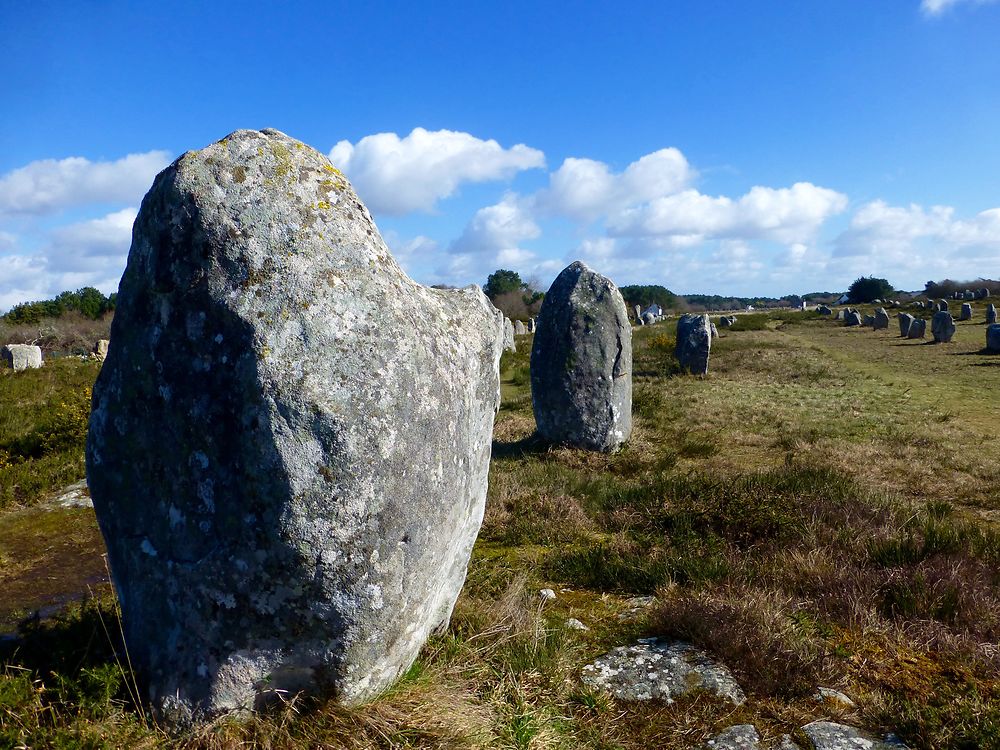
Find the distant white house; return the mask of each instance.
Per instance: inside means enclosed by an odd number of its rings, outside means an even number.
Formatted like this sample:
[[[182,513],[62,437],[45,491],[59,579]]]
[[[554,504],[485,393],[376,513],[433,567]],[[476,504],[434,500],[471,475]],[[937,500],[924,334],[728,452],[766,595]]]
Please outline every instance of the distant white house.
[[[752,312],[755,310],[754,306],[750,305],[747,305],[746,307],[746,311],[748,312]]]
[[[835,304],[840,305],[846,304],[850,300],[849,296],[846,292],[837,300]]]

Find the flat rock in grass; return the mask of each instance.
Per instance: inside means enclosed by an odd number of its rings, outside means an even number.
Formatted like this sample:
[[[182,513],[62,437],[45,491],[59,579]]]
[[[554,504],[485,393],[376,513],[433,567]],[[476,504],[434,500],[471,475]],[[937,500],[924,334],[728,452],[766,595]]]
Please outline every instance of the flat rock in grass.
[[[85,479],[64,487],[52,500],[50,505],[65,508],[92,508],[93,504],[89,494],[86,480]]]
[[[973,315],[972,305],[966,302],[962,304],[960,312],[959,319],[961,321],[971,320]]]
[[[504,351],[516,352],[516,345],[514,337],[515,333],[513,324],[510,319],[505,317],[503,324],[503,347]]]
[[[997,323],[997,313],[995,305],[991,303],[987,305],[986,312],[986,324],[992,324]]]
[[[705,744],[703,748],[714,750],[757,750],[760,746],[760,736],[753,724],[733,725],[711,739]]]
[[[16,344],[8,344],[0,348],[0,357],[6,366],[17,372],[40,368],[43,362],[41,349],[38,345]]]
[[[589,686],[608,691],[617,699],[629,701],[661,700],[669,703],[678,698],[698,690],[709,692],[740,706],[745,700],[745,695],[728,669],[691,645],[654,638],[643,638],[634,645],[618,647],[583,668],[582,679]]]
[[[986,349],[992,352],[1000,352],[1000,324],[990,324],[986,330]]]
[[[708,373],[712,336],[709,315],[684,314],[678,319],[675,349],[675,356],[682,369],[696,375],[704,375]]]
[[[887,312],[884,308],[880,308],[875,312],[873,326],[874,330],[889,329],[890,318]]]
[[[924,338],[926,334],[926,320],[918,318],[914,318],[909,327],[907,335],[908,339],[913,339]]]
[[[827,704],[833,707],[843,710],[854,709],[855,703],[848,696],[841,692],[831,688],[823,687],[818,687],[817,691],[814,695],[814,699],[818,702]]]
[[[906,750],[906,746],[894,738],[881,740],[870,734],[847,725],[826,721],[815,721],[802,727],[802,731],[807,735],[813,744],[815,750]]]
[[[936,343],[947,343],[951,341],[954,335],[956,328],[952,315],[948,312],[938,311],[932,318],[931,324],[932,328],[932,335]]]
[[[900,333],[900,337],[907,337],[909,332],[910,327],[915,318],[914,316],[907,313],[899,313],[898,317]]]
[[[498,404],[502,317],[477,287],[438,291],[413,282],[395,262],[358,195],[326,156],[279,132],[242,130],[200,151],[188,152],[157,176],[139,211],[110,339],[114,342],[96,383],[87,448],[87,476],[121,605],[128,651],[154,706],[168,723],[178,724],[257,706],[306,689],[352,704],[379,693],[409,668],[431,631],[448,623],[483,516],[494,420]]]
[[[533,342],[530,366],[532,401],[538,434],[549,442],[600,451],[614,451],[629,438],[632,428],[632,331],[623,299],[618,289],[610,280],[578,261],[562,271],[547,292],[543,301]]]

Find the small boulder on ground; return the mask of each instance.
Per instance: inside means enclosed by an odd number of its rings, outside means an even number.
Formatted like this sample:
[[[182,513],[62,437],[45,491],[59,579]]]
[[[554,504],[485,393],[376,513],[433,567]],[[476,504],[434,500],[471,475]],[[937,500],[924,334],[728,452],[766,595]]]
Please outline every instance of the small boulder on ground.
[[[959,321],[964,321],[971,320],[973,316],[973,309],[971,304],[966,302],[962,304],[959,317]]]
[[[16,373],[29,369],[36,369],[41,367],[43,363],[41,348],[37,345],[19,344],[7,344],[0,349],[0,356],[6,366],[12,368]]]
[[[583,668],[582,673],[583,682],[592,687],[606,690],[619,700],[633,701],[662,700],[669,703],[696,690],[711,692],[739,706],[746,700],[743,691],[727,668],[711,659],[708,655],[688,644],[653,638],[642,638],[635,645],[618,647]]]
[[[640,305],[636,304],[634,307],[634,311],[637,322],[641,325],[642,323],[642,311]]]
[[[894,738],[879,739],[873,735],[850,726],[828,721],[814,721],[801,728],[813,744],[814,750],[906,750],[906,746]]]
[[[990,290],[987,288],[981,288],[978,293],[978,299],[984,299],[990,297]]]
[[[940,311],[934,314],[931,322],[933,339],[937,343],[947,343],[952,341],[956,328],[952,315],[948,312]]]
[[[743,724],[730,727],[715,736],[703,746],[704,750],[758,750],[760,746],[760,736],[753,724]]]
[[[729,316],[724,316],[720,317],[718,325],[721,328],[729,328],[736,324],[737,318],[734,314]]]
[[[542,304],[532,348],[530,369],[532,400],[538,433],[546,441],[600,451],[614,451],[628,439],[632,428],[631,400],[632,392],[632,331],[622,295],[610,280],[578,261],[562,271],[547,292]]]
[[[641,318],[643,324],[649,326],[647,325],[652,325],[657,322],[657,318],[653,313],[649,312],[644,312]]]
[[[683,370],[695,375],[704,375],[708,373],[712,337],[709,316],[705,314],[700,315],[686,314],[678,319],[675,352],[675,356]]]

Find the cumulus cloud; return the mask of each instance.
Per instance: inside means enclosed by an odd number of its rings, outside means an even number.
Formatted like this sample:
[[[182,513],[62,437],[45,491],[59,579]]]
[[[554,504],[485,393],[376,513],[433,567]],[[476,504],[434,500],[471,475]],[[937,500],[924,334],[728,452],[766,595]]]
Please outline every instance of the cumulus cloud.
[[[643,203],[678,192],[689,184],[697,175],[677,148],[665,148],[646,155],[629,165],[622,173],[614,174],[604,162],[581,158],[567,158],[559,168],[550,175],[549,187],[538,195],[539,206],[544,210],[580,221],[588,222],[635,204]]]
[[[610,234],[617,236],[671,236],[684,238],[689,242],[693,239],[765,239],[788,243],[808,241],[826,220],[846,209],[847,197],[839,192],[801,181],[791,187],[779,189],[757,186],[737,200],[724,196],[707,196],[693,189],[687,189],[673,195],[658,198],[644,205],[626,209],[609,219]]]
[[[997,0],[922,0],[920,7],[923,13],[928,16],[939,16],[955,6],[960,4],[977,5],[985,5],[997,2]]]
[[[0,215],[40,215],[54,213],[70,207],[88,204],[113,203],[136,203],[149,188],[155,175],[169,163],[169,153],[159,150],[136,154],[131,154],[115,161],[93,161],[80,157],[38,160],[0,176]]]
[[[541,234],[541,229],[533,217],[528,204],[518,194],[508,193],[501,202],[478,210],[461,235],[450,247],[451,252],[457,254],[488,254],[507,258],[509,262],[518,257],[524,258],[528,252],[518,248],[521,242],[536,238]]]
[[[366,136],[355,144],[342,140],[334,146],[329,155],[332,161],[348,175],[361,197],[375,214],[400,215],[415,211],[431,211],[439,200],[453,195],[462,183],[476,183],[510,179],[519,171],[545,167],[545,158],[541,151],[519,143],[505,150],[496,140],[482,140],[467,133],[447,130],[431,131],[416,127],[410,134],[402,138],[394,133],[382,133]]]

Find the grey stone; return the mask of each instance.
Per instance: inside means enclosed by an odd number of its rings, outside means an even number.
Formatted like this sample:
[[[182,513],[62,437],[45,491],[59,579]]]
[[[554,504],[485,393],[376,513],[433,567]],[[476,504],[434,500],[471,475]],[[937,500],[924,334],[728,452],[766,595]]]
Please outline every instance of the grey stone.
[[[716,325],[713,321],[710,325],[711,335],[712,339],[716,339],[720,336]]]
[[[655,604],[658,600],[653,596],[641,596],[628,599],[625,603],[627,609],[618,616],[619,621],[628,621],[636,619]]]
[[[712,337],[708,315],[685,314],[678,319],[675,355],[682,369],[696,375],[706,375],[708,372]]]
[[[983,288],[979,290],[978,298],[983,299],[990,297],[990,290],[987,288]]]
[[[411,665],[431,631],[448,623],[484,512],[494,416],[498,407],[502,317],[477,287],[441,291],[416,284],[397,265],[352,187],[324,155],[274,130],[239,131],[200,151],[188,152],[157,176],[139,211],[112,329],[112,347],[96,384],[87,447],[87,475],[122,610],[130,656],[159,715],[172,725],[254,707],[300,690],[321,691],[351,704],[380,693]]]
[[[862,319],[862,325],[865,327],[873,327],[875,323],[875,315],[865,315]]]
[[[755,727],[751,724],[743,724],[730,727],[718,734],[707,742],[704,747],[713,750],[757,750],[760,746],[760,737]]]
[[[825,305],[819,305],[816,309],[817,313],[823,315],[830,315],[832,312],[831,308]]]
[[[569,629],[583,631],[588,631],[589,629],[586,625],[579,620],[575,618],[568,618],[565,622],[565,627]]]
[[[990,324],[986,330],[986,346],[987,350],[995,352],[1000,352],[1000,324]]]
[[[933,315],[931,323],[933,339],[937,343],[947,343],[951,341],[955,332],[956,328],[952,315],[948,312],[940,311]]]
[[[838,320],[839,321],[844,320],[846,316],[846,312],[843,310],[838,310],[834,316],[834,320]]]
[[[644,325],[652,325],[657,322],[657,318],[651,313],[647,312],[643,314],[641,320]]]
[[[16,373],[29,369],[36,369],[41,367],[43,363],[41,348],[37,345],[17,344],[7,344],[0,349],[0,356],[6,366],[12,368]]]
[[[918,318],[915,318],[911,323],[907,335],[909,339],[925,338],[926,333],[926,320]]]
[[[870,734],[846,725],[828,721],[815,721],[802,727],[802,731],[808,736],[814,746],[814,750],[905,750],[906,746],[893,738],[881,740]]]
[[[525,335],[528,333],[527,328],[523,322],[519,320],[513,322],[515,335]]]
[[[971,320],[973,315],[972,305],[968,303],[963,303],[960,311],[959,320],[962,321]]]
[[[545,295],[532,348],[530,369],[532,400],[538,434],[547,441],[601,451],[613,451],[627,440],[632,430],[631,400],[632,396],[632,331],[621,294],[611,281],[577,260],[561,272]]]
[[[634,308],[636,319],[639,325],[642,325],[643,320],[642,315],[641,306],[637,304]]]
[[[974,300],[975,298],[975,294],[974,292],[970,290],[965,290],[963,298],[966,300]]]
[[[536,329],[536,322],[534,318],[532,318],[527,321],[526,329],[529,334],[533,334]]]
[[[874,330],[889,329],[890,319],[888,313],[884,308],[879,308],[875,313],[873,323]]]
[[[503,324],[503,347],[504,351],[516,352],[516,345],[514,337],[515,333],[515,329],[513,324],[508,318],[504,317]]]
[[[843,710],[847,710],[855,708],[855,703],[848,696],[841,692],[831,688],[823,687],[818,687],[817,691],[814,695],[814,699],[818,702],[828,704],[835,708]]]
[[[92,508],[93,505],[85,479],[64,487],[52,500],[50,505],[63,508]]]
[[[907,313],[900,313],[898,316],[900,332],[900,337],[907,337],[912,323],[915,319],[914,316]]]
[[[554,590],[550,588],[544,588],[539,591],[539,597],[544,601],[548,601],[555,600],[557,596]]]
[[[944,299],[940,299],[937,304],[937,311],[949,311],[949,305],[948,301]]]
[[[93,353],[97,356],[97,358],[103,361],[107,356],[109,345],[109,340],[105,339],[101,339],[96,342],[93,349]]]
[[[781,737],[780,743],[776,746],[775,750],[802,750],[798,744],[793,741],[790,735],[786,734]]]
[[[845,314],[845,325],[848,327],[854,327],[862,325],[862,319],[859,313],[854,311],[850,311]]]
[[[724,316],[720,317],[719,321],[718,326],[722,328],[729,328],[735,325],[737,321],[737,318],[734,314],[729,316]]]
[[[986,324],[993,324],[997,322],[997,311],[995,305],[991,303],[987,305],[986,312]]]
[[[657,699],[668,703],[695,690],[702,690],[713,693],[738,705],[745,701],[744,693],[728,669],[714,661],[703,652],[687,644],[652,638],[642,638],[635,645],[618,647],[583,668],[582,677],[584,683],[592,687],[606,690],[620,700],[641,701]]]

